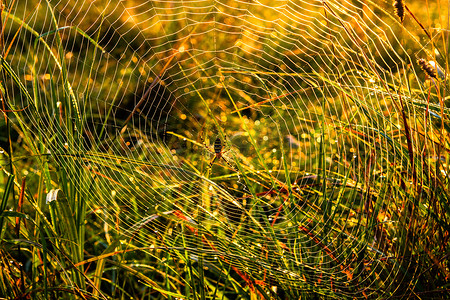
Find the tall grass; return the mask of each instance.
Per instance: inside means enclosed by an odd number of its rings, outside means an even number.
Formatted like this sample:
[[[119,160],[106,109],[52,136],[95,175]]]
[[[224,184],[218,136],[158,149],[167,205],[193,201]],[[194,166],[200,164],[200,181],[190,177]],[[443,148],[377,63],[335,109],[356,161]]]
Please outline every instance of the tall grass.
[[[176,14],[161,14],[168,18],[163,37],[148,36],[156,42],[150,55],[133,43],[151,43],[113,11],[105,11],[89,25],[91,8],[75,2],[67,4],[66,11],[48,1],[36,6],[36,14],[19,13],[31,7],[9,4],[2,12],[1,91],[4,119],[1,179],[0,252],[0,296],[10,299],[27,298],[290,299],[315,298],[445,298],[448,293],[448,241],[449,237],[448,150],[448,31],[432,31],[422,24],[433,19],[417,11],[419,6],[384,6],[374,3],[359,3],[345,12],[328,3],[300,6],[326,21],[310,19],[325,31],[297,31],[294,17],[279,22],[263,46],[259,57],[253,49],[250,30],[233,41],[234,28],[225,14],[218,10],[225,1],[205,10],[192,26],[181,24]],[[218,137],[228,151],[224,155],[234,168],[219,159],[209,168],[212,157],[203,144],[211,145]],[[295,41],[321,41],[321,52],[297,51]],[[248,6],[246,15],[269,17],[270,7]],[[70,15],[75,25],[64,21],[67,11],[85,13],[85,20]],[[228,34],[215,35],[206,29],[212,24]],[[231,50],[199,51],[224,48],[232,42],[236,47]],[[114,27],[113,19],[124,22],[123,27]],[[154,20],[147,16],[133,15],[135,19]],[[382,23],[372,31],[371,21]]]

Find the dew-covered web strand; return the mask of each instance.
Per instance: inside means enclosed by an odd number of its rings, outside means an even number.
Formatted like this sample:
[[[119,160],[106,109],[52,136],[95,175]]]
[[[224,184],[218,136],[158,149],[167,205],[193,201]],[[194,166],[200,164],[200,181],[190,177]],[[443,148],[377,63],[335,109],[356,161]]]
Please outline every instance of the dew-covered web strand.
[[[119,195],[124,205],[132,206],[131,196],[143,195],[147,199],[137,202],[138,213],[124,210],[123,216],[132,218],[135,213],[143,219],[152,206],[159,206],[160,212],[178,208],[187,216],[198,216],[199,227],[212,225],[224,228],[229,217],[224,209],[217,209],[219,216],[200,213],[204,208],[198,199],[207,194],[214,202],[228,196],[227,201],[241,201],[250,194],[247,179],[259,182],[264,192],[285,189],[271,185],[270,181],[283,183],[285,172],[291,173],[290,182],[312,191],[298,191],[302,202],[280,191],[277,196],[254,198],[251,207],[228,206],[228,211],[237,214],[244,210],[254,218],[252,227],[236,231],[235,244],[246,243],[263,244],[270,249],[267,260],[256,250],[248,250],[249,255],[270,266],[274,261],[273,272],[298,274],[298,266],[304,263],[318,272],[307,275],[308,279],[323,287],[330,283],[321,276],[343,276],[347,257],[332,245],[337,229],[330,230],[327,226],[343,226],[342,239],[361,248],[363,243],[353,236],[359,236],[361,229],[352,225],[356,205],[337,213],[337,219],[346,221],[342,224],[321,224],[321,203],[313,203],[322,186],[338,186],[337,178],[342,181],[348,172],[354,186],[358,180],[371,180],[358,175],[365,173],[370,160],[371,147],[355,135],[373,137],[377,135],[369,123],[358,125],[352,124],[380,111],[387,105],[385,94],[390,92],[376,82],[384,79],[389,85],[404,84],[401,77],[382,71],[381,64],[388,65],[391,60],[402,66],[403,62],[388,40],[395,35],[387,24],[370,10],[369,4],[332,1],[299,2],[285,1],[273,8],[256,2],[186,1],[175,2],[145,1],[130,7],[122,2],[90,3],[87,9],[61,2],[55,5],[56,11],[72,20],[60,18],[63,27],[73,23],[97,35],[87,11],[100,11],[103,17],[95,17],[93,23],[100,23],[117,38],[99,36],[99,44],[108,51],[95,56],[98,69],[93,72],[91,90],[83,91],[83,83],[77,78],[70,78],[78,93],[89,93],[86,99],[92,103],[82,106],[81,113],[89,117],[90,127],[101,127],[108,116],[107,129],[101,137],[93,130],[92,140],[108,147],[111,158],[103,157],[100,173],[108,178],[95,177],[99,189],[116,193],[99,205],[112,204]],[[216,161],[208,180],[205,175],[211,156],[199,143],[199,134],[211,145],[216,137],[224,134],[228,137],[223,144],[235,144],[237,155],[226,156],[233,166],[238,158],[246,179],[220,177],[232,172],[223,161]],[[86,39],[78,44],[67,39],[63,45],[65,51],[75,53],[68,65],[74,74],[87,72],[90,68],[89,61],[78,52],[92,47]],[[289,246],[284,247],[276,241],[262,238],[255,229],[267,215],[274,237]],[[248,106],[239,122],[249,122],[247,133],[241,124],[233,123],[235,116],[232,100],[241,108]],[[298,253],[285,250],[299,241],[305,257],[316,264],[299,262]],[[58,122],[58,113],[48,107],[43,118],[52,127]],[[42,60],[36,64],[36,70],[57,74],[51,65]],[[189,102],[196,94],[213,101],[194,106]],[[345,162],[338,165],[326,160],[333,152],[338,156],[345,157]],[[323,181],[302,185],[302,179],[312,173]],[[187,244],[195,253],[197,238],[186,233]],[[52,140],[53,147],[64,147],[67,141],[56,136]],[[135,220],[124,220],[120,225],[124,231],[136,224]],[[74,164],[67,172],[74,181],[79,171]],[[163,232],[166,225],[158,220],[154,224],[154,231]],[[131,107],[123,107],[127,93],[134,97]],[[400,153],[380,152],[387,162]],[[256,152],[271,162],[264,170]],[[326,151],[321,170],[317,162],[322,148]],[[245,261],[250,273],[258,270],[258,265]],[[226,257],[230,259],[241,250],[231,247]],[[48,138],[52,135],[43,127],[37,126],[41,135]],[[252,149],[248,134],[258,141],[258,149]],[[367,45],[375,45],[373,53],[361,54]],[[30,123],[39,125],[39,117],[29,114]],[[346,279],[342,279],[333,284],[345,290]],[[128,188],[115,190],[111,181],[118,182]],[[175,134],[163,139],[159,133],[173,130]],[[80,145],[79,150],[89,154],[90,147]],[[128,149],[120,145],[121,138],[130,143]],[[66,158],[55,156],[56,161],[63,165]],[[125,44],[122,57],[115,52]],[[224,113],[226,121],[213,121]],[[254,115],[262,126],[252,125]],[[194,142],[187,148],[183,137]],[[185,206],[168,202],[176,198]],[[198,182],[199,186],[189,186],[190,179]],[[170,192],[174,198],[165,198],[164,193]],[[168,242],[175,243],[175,237],[168,236]],[[14,52],[26,53],[24,46]],[[159,178],[158,189],[151,185]],[[125,129],[122,120],[130,118]],[[103,87],[95,96],[92,90]],[[213,202],[209,209],[222,205]],[[234,198],[232,192],[245,194]],[[201,174],[192,175],[194,169],[198,169]],[[315,221],[307,228],[307,219]],[[56,83],[63,78],[56,74]],[[119,120],[119,110],[125,111]],[[137,135],[137,140],[125,140]],[[176,128],[180,123],[187,128]],[[153,167],[153,162],[164,166]],[[111,210],[118,212],[122,209],[118,207]],[[340,112],[345,118],[336,118]],[[280,260],[278,251],[284,251]],[[373,260],[374,265],[384,262]],[[382,118],[383,126],[389,122]]]

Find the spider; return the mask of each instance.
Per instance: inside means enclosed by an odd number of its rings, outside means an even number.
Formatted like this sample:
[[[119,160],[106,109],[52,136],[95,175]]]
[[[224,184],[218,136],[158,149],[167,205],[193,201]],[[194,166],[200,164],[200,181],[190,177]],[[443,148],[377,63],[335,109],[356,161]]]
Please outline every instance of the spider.
[[[236,170],[227,160],[223,155],[231,149],[229,149],[224,151],[225,146],[224,145],[219,137],[217,137],[214,143],[214,150],[211,149],[205,142],[201,136],[200,135],[200,139],[202,140],[202,143],[207,150],[214,155],[208,166],[208,169],[211,169],[215,161],[218,160],[223,159],[226,163],[231,169],[236,171]]]

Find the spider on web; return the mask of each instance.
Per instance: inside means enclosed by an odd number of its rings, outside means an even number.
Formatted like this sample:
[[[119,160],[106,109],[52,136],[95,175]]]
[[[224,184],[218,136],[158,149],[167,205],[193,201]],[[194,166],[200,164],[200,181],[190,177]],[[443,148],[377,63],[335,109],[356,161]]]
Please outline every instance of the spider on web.
[[[237,171],[233,166],[224,156],[224,154],[230,151],[231,149],[232,148],[225,150],[225,146],[220,137],[217,137],[215,141],[214,142],[214,148],[212,149],[208,146],[200,134],[200,138],[204,147],[211,153],[215,155],[214,156],[211,160],[208,166],[209,171],[210,170],[215,162],[221,160],[219,159],[223,159],[228,166],[233,170],[237,172]],[[227,137],[224,133],[224,138],[227,139]]]

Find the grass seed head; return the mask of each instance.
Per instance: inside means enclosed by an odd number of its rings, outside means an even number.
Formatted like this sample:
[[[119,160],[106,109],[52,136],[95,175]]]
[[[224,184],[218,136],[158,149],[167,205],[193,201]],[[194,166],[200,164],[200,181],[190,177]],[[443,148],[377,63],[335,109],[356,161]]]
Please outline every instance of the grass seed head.
[[[417,62],[423,71],[429,76],[435,78],[437,78],[436,71],[434,67],[424,59],[420,58],[422,59],[418,59]]]
[[[405,15],[405,4],[403,0],[394,0],[393,6],[395,11],[395,13],[399,18],[401,22],[403,22]]]

